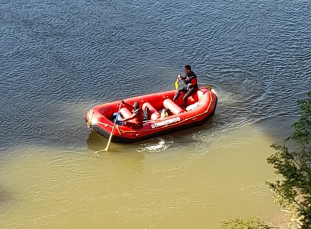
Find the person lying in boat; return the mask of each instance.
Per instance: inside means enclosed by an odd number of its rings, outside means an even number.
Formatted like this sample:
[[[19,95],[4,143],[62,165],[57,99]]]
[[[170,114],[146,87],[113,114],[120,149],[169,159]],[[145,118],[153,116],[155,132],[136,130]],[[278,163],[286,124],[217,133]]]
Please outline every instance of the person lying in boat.
[[[112,122],[113,122],[118,125],[122,125],[123,124],[120,120],[122,119],[122,117],[120,113],[113,113],[113,117]]]
[[[161,117],[161,119],[163,119],[168,116],[169,116],[169,110],[167,109],[162,109],[160,113]]]
[[[128,117],[119,119],[118,121],[122,122],[122,125],[125,125],[135,129],[141,128],[143,124],[143,118],[144,120],[142,108],[141,110],[139,107],[139,103],[135,101],[133,105],[127,103],[122,100],[122,104],[130,110],[132,109],[132,115]]]
[[[183,77],[180,75],[178,75],[178,81],[183,80],[186,85],[182,88],[177,90],[177,91],[173,99],[174,102],[179,96],[181,91],[182,92],[185,92],[185,94],[183,98],[185,109],[187,106],[187,98],[191,95],[195,93],[198,89],[197,81],[197,77],[195,73],[192,70],[191,72],[191,67],[190,65],[186,65],[184,68],[185,73],[186,73],[185,77]]]

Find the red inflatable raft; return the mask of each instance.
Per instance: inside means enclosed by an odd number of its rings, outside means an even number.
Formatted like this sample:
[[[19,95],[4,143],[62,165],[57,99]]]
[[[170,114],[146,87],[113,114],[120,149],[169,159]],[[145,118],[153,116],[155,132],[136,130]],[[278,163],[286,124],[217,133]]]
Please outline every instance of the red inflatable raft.
[[[188,98],[188,105],[185,109],[183,106],[183,92],[176,101],[172,101],[174,94],[177,92],[174,90],[139,96],[123,100],[126,102],[132,104],[136,101],[139,102],[141,108],[143,109],[147,106],[149,109],[149,120],[144,121],[143,127],[136,129],[121,125],[115,125],[115,128],[113,129],[114,124],[112,120],[113,114],[118,111],[121,100],[96,106],[88,111],[85,118],[87,123],[87,126],[102,136],[108,139],[113,128],[112,139],[110,141],[120,143],[130,143],[143,140],[152,137],[158,136],[187,128],[202,125],[213,116],[216,108],[217,100],[217,96],[209,86],[199,87],[199,90],[193,95]],[[123,106],[120,110],[121,115],[124,117],[132,113]],[[169,110],[169,115],[161,118],[160,111],[165,108]]]

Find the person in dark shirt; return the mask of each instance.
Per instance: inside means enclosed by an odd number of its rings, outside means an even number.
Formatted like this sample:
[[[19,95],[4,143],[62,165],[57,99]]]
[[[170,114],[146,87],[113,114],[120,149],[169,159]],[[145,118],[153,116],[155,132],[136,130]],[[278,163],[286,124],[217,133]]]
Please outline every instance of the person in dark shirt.
[[[183,77],[180,75],[178,75],[178,81],[183,80],[183,82],[187,85],[182,88],[177,90],[177,91],[173,99],[174,102],[179,96],[181,91],[182,92],[185,92],[185,94],[183,98],[185,109],[187,106],[187,98],[191,95],[195,93],[198,89],[197,81],[197,77],[195,73],[192,70],[191,72],[191,67],[190,65],[186,65],[184,68],[185,73],[186,73],[185,77]]]
[[[134,102],[134,104],[132,105],[128,103],[127,103],[122,100],[121,102],[125,105],[131,109],[132,109],[132,114],[130,117],[124,118],[119,119],[119,121],[123,123],[123,125],[125,125],[134,128],[132,129],[137,129],[141,127],[142,127],[143,123],[143,118],[144,120],[143,113],[142,109],[139,108],[139,104],[138,102]]]

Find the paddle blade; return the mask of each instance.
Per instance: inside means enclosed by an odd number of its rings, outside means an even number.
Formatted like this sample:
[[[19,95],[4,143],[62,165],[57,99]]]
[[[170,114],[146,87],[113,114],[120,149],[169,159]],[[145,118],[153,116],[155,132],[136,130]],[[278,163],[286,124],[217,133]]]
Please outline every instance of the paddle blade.
[[[175,87],[177,91],[178,88],[178,81],[175,81]]]

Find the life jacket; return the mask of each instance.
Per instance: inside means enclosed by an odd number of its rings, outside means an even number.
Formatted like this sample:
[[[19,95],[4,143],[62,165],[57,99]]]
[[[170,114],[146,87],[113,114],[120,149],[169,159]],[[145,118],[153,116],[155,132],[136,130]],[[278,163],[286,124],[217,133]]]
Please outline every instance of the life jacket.
[[[135,129],[136,127],[136,129],[142,127],[143,123],[143,119],[144,119],[143,115],[143,111],[139,108],[137,109],[132,111],[132,112],[137,114],[138,115],[134,118],[130,120],[126,121],[126,125]]]
[[[197,80],[194,76],[194,78],[192,78],[190,82],[192,86],[193,84],[193,86],[197,85]]]
[[[185,83],[189,86],[191,85],[193,87],[197,87],[197,77],[194,72],[191,71],[188,76],[189,78],[192,77],[192,79],[190,80],[186,80]]]

